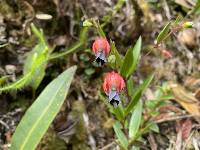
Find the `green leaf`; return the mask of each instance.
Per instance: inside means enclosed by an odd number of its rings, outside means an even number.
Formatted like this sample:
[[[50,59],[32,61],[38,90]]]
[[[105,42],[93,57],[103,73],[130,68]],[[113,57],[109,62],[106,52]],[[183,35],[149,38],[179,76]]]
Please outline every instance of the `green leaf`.
[[[131,78],[129,78],[126,83],[128,92],[128,95],[131,96],[133,95],[134,87],[133,79]]]
[[[3,92],[11,90],[17,90],[29,84],[31,85],[33,89],[37,89],[45,74],[45,70],[47,63],[47,59],[49,51],[49,49],[44,36],[43,33],[43,31],[36,28],[34,24],[32,24],[31,27],[33,32],[39,40],[39,42],[28,55],[24,63],[23,74],[23,76],[19,79],[13,83],[3,86],[5,87],[0,88],[0,93]]]
[[[133,109],[132,115],[130,120],[129,129],[129,138],[134,139],[139,130],[140,124],[141,124],[142,114],[142,107],[143,109],[142,102],[140,101],[138,101],[137,106],[136,104],[134,111]]]
[[[120,103],[120,106],[119,104],[117,108],[114,108],[112,105],[113,110],[112,110],[114,113],[116,117],[119,121],[122,121],[124,118],[124,109],[122,105]]]
[[[146,101],[146,105],[149,109],[154,110],[161,105],[164,101],[172,99],[173,99],[175,98],[171,95],[162,95],[164,96],[160,96],[152,100],[148,100]]]
[[[183,19],[182,15],[178,14],[178,15],[175,21],[174,20],[174,24],[179,24]]]
[[[34,150],[44,134],[50,125],[56,115],[59,111],[66,97],[76,69],[76,67],[75,66],[70,68],[65,71],[55,79],[46,87],[35,101],[31,106],[26,112],[18,126],[12,138],[11,146],[11,150]]]
[[[48,46],[46,42],[46,40],[43,34],[43,31],[36,28],[34,24],[31,25],[32,29],[32,30],[35,35],[39,40],[39,42],[28,55],[26,59],[24,65],[25,63],[23,70],[23,74],[26,75],[26,74],[31,72],[31,80],[30,84],[34,90],[36,90],[38,86],[39,86],[45,75],[45,71],[47,63],[48,53],[49,55],[49,50]]]
[[[121,55],[119,53],[115,45],[114,41],[112,41],[110,42],[111,46],[111,55],[114,55],[115,57],[115,69],[119,69],[122,65],[123,63],[123,59]]]
[[[147,122],[147,123],[143,129],[141,130],[141,134],[144,134],[149,132],[150,130],[155,132],[158,133],[159,133],[159,129],[158,125],[154,122],[150,121],[151,122]]]
[[[159,35],[158,35],[156,40],[158,44],[160,43],[167,37],[170,30],[170,28],[171,22],[168,22],[160,32]]]
[[[190,14],[199,14],[200,12],[200,0],[196,0],[196,3],[194,7],[189,13]]]
[[[149,127],[149,129],[157,133],[159,133],[159,128],[157,124],[153,122],[152,122]]]
[[[42,80],[45,75],[45,71],[47,63],[48,51],[48,47],[42,43],[37,44],[35,47],[28,55],[25,61],[24,69],[23,70],[23,74],[26,75],[26,74],[31,72],[32,75],[30,84],[35,91],[40,84]]]
[[[139,60],[141,48],[142,42],[142,40],[140,36],[136,43],[134,47],[133,48],[129,48],[127,52],[126,53],[123,64],[120,70],[121,75],[125,77],[126,78],[128,78],[134,71],[135,70]]]
[[[33,32],[37,37],[40,41],[41,43],[46,44],[46,40],[44,36],[43,31],[42,29],[37,29],[37,28],[32,22],[31,27],[31,28]]]
[[[116,68],[115,65],[116,60],[116,56],[111,54],[110,56],[109,54],[108,61],[109,65],[114,69]]]
[[[149,85],[153,79],[154,75],[153,74],[147,78],[140,86],[134,94],[132,98],[125,111],[125,115],[126,117],[131,110],[132,112],[133,107],[137,104],[145,90]]]
[[[116,121],[114,125],[113,126],[115,133],[121,145],[124,149],[128,149],[128,145],[129,145],[127,138],[121,129],[121,125],[119,121]]]

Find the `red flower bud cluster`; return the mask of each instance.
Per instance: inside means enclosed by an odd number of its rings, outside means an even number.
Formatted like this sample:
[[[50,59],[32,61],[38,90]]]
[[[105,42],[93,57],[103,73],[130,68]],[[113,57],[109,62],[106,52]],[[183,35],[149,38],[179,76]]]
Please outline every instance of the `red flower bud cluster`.
[[[111,72],[106,74],[105,78],[104,79],[103,85],[103,89],[107,96],[108,96],[109,102],[109,103],[115,107],[116,107],[119,105],[120,101],[120,92],[124,89],[125,85],[125,83],[123,79],[119,74],[113,71]],[[94,42],[92,46],[92,50],[94,53],[96,57],[96,61],[101,67],[106,61],[107,63],[107,58],[110,52],[110,47],[109,43],[106,38],[98,37]]]

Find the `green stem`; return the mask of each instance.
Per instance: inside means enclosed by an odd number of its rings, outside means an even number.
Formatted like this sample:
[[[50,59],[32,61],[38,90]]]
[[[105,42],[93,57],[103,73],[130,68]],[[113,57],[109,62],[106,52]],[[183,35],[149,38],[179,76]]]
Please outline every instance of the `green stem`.
[[[32,72],[31,72],[27,74],[17,81],[8,85],[7,85],[4,87],[0,88],[0,93],[11,90],[15,90],[19,89],[23,87],[27,84],[29,84],[27,83],[31,80]]]
[[[100,36],[104,38],[106,38],[105,34],[98,21],[97,23],[93,18],[92,21],[92,22],[95,28],[96,28],[99,35]]]
[[[79,43],[76,43],[73,47],[68,50],[63,51],[65,52],[57,53],[53,53],[53,54],[49,56],[48,60],[50,60],[62,57],[63,56],[68,55],[78,50],[78,48],[79,48],[84,44],[81,42],[77,42]]]

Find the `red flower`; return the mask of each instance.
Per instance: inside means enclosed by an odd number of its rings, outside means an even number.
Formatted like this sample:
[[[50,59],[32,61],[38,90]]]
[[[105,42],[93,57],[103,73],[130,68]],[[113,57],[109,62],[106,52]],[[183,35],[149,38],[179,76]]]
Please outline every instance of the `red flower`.
[[[107,73],[104,79],[103,88],[105,93],[108,95],[110,104],[111,104],[116,107],[120,102],[120,100],[119,93],[124,89],[125,85],[125,83],[122,77],[117,73],[115,73],[114,71],[110,73]]]
[[[110,51],[110,46],[106,38],[98,37],[94,42],[92,46],[92,49],[95,54],[96,58],[96,62],[100,65],[102,65],[106,62],[106,58],[108,55]]]

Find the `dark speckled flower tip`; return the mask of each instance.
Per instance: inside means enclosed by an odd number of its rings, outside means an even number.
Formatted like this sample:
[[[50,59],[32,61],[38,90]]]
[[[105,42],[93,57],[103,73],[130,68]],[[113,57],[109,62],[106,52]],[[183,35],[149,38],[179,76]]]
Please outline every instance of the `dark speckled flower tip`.
[[[109,103],[115,107],[116,107],[120,104],[121,100],[120,102],[120,96],[119,96],[121,91],[124,89],[125,85],[125,83],[122,77],[117,73],[115,73],[114,71],[110,73],[107,73],[104,79],[103,88],[104,92],[105,92],[109,99]]]
[[[92,49],[95,54],[96,58],[96,62],[97,62],[99,66],[101,66],[107,61],[106,58],[109,54],[110,50],[110,46],[106,38],[98,37],[94,42],[92,46]]]

